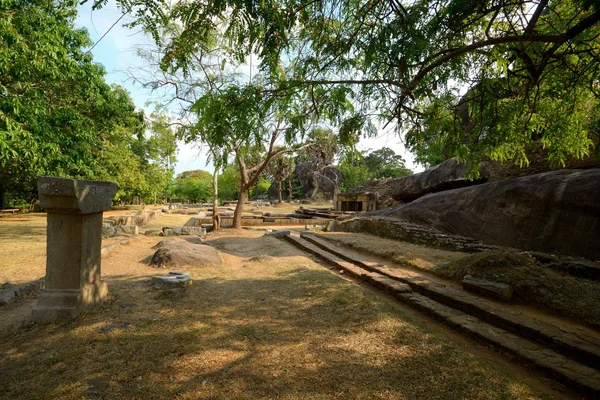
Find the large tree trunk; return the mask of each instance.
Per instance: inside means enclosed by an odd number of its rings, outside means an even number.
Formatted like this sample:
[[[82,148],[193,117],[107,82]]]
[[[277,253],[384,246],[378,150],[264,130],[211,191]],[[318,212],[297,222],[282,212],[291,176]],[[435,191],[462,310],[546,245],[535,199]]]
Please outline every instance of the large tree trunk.
[[[218,216],[218,171],[216,167],[213,176],[213,206],[212,217],[213,231],[219,230],[220,226],[220,222]]]
[[[248,195],[248,187],[242,186],[240,192],[233,219],[233,229],[241,229],[242,225],[241,224],[242,215],[244,207],[245,202],[247,201]]]
[[[282,181],[280,180],[277,181],[278,185],[278,202],[281,204],[283,202],[282,197]]]
[[[292,203],[293,191],[293,186],[292,181],[293,179],[291,174],[288,178],[288,202],[291,203]]]

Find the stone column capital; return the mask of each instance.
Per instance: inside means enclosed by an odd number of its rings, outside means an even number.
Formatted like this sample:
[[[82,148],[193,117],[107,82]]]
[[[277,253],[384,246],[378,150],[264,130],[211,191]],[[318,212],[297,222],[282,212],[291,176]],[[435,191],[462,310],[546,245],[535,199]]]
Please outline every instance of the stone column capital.
[[[37,181],[40,206],[48,212],[55,213],[86,214],[100,213],[110,208],[113,197],[117,190],[117,186],[114,182],[100,181],[91,181],[52,177],[48,177],[38,176]]]

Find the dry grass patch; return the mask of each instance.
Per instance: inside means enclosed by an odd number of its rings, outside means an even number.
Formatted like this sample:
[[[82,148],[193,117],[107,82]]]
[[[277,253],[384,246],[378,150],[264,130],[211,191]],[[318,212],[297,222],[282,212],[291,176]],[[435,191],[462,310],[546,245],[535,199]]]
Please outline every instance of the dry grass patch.
[[[600,282],[577,278],[571,276],[540,265],[531,257],[524,253],[506,250],[495,250],[466,255],[462,258],[439,265],[432,270],[436,275],[460,281],[466,275],[471,275],[511,285],[521,300],[527,303],[547,308],[596,328],[600,327]]]
[[[439,264],[459,259],[465,255],[465,253],[441,250],[399,241],[387,239],[374,235],[363,233],[327,232],[318,234],[325,238],[361,252],[365,252],[374,255],[383,257],[404,266],[430,271]]]
[[[2,263],[0,270],[0,285],[7,284],[19,284],[37,279],[45,275],[46,261],[46,213],[30,213],[19,217],[0,219],[0,259]],[[123,240],[126,237],[120,236],[119,237],[103,239],[102,244],[106,245]]]
[[[171,214],[163,213],[161,216],[148,222],[147,224],[139,228],[144,231],[151,230],[162,230],[163,227],[181,227],[185,225],[190,219],[197,215],[191,213],[187,215],[181,214]]]
[[[209,237],[209,242],[221,251],[225,262],[223,267],[183,268],[196,280],[185,296],[171,299],[161,297],[143,280],[158,271],[143,262],[154,251],[150,248],[159,238],[140,238],[128,245],[119,247],[103,261],[103,269],[110,286],[110,300],[72,321],[61,325],[27,325],[0,332],[0,387],[4,396],[14,399],[47,398],[75,399],[91,397],[101,398],[156,399],[259,399],[268,398],[291,399],[455,399],[536,399],[544,396],[478,359],[441,336],[427,330],[406,316],[395,302],[353,282],[341,278],[310,259],[287,243],[252,232],[225,230]],[[258,262],[248,259],[263,256]]]
[[[37,279],[45,274],[46,250],[46,214],[27,214],[16,218],[6,218],[0,219],[0,259],[2,263],[0,270],[0,284],[9,283],[20,283]]]

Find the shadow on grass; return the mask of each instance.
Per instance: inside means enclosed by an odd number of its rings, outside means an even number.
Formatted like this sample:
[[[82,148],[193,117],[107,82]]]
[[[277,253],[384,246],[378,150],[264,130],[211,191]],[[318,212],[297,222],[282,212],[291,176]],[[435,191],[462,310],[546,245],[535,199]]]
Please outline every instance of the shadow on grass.
[[[177,397],[203,399],[245,398],[249,399],[272,398],[300,399],[313,398],[480,398],[519,397],[520,386],[504,379],[491,370],[412,324],[390,304],[327,271],[296,266],[268,278],[209,278],[196,281],[184,296],[170,298],[161,295],[144,282],[127,276],[112,276],[109,282],[113,299],[62,325],[28,325],[0,338],[0,398],[142,398],[165,399]]]
[[[46,226],[37,226],[29,224],[18,224],[21,222],[28,222],[26,221],[10,221],[10,224],[6,223],[0,223],[0,242],[11,240],[22,240],[23,238],[34,239],[36,241],[46,241]]]

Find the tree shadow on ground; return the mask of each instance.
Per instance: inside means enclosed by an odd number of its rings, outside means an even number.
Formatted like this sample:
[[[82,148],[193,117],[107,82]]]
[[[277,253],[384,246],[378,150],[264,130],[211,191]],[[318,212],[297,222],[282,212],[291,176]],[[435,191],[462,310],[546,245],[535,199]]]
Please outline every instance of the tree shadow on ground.
[[[66,324],[28,325],[0,338],[0,393],[9,398],[142,398],[165,399],[177,397],[202,399],[317,398],[518,398],[526,389],[498,375],[488,367],[413,324],[390,303],[350,282],[340,279],[330,272],[301,265],[294,265],[268,276],[249,278],[251,272],[244,276],[198,279],[184,295],[158,293],[143,279],[121,276],[110,276],[111,299]],[[253,264],[241,269],[255,269],[258,276],[262,266]]]

